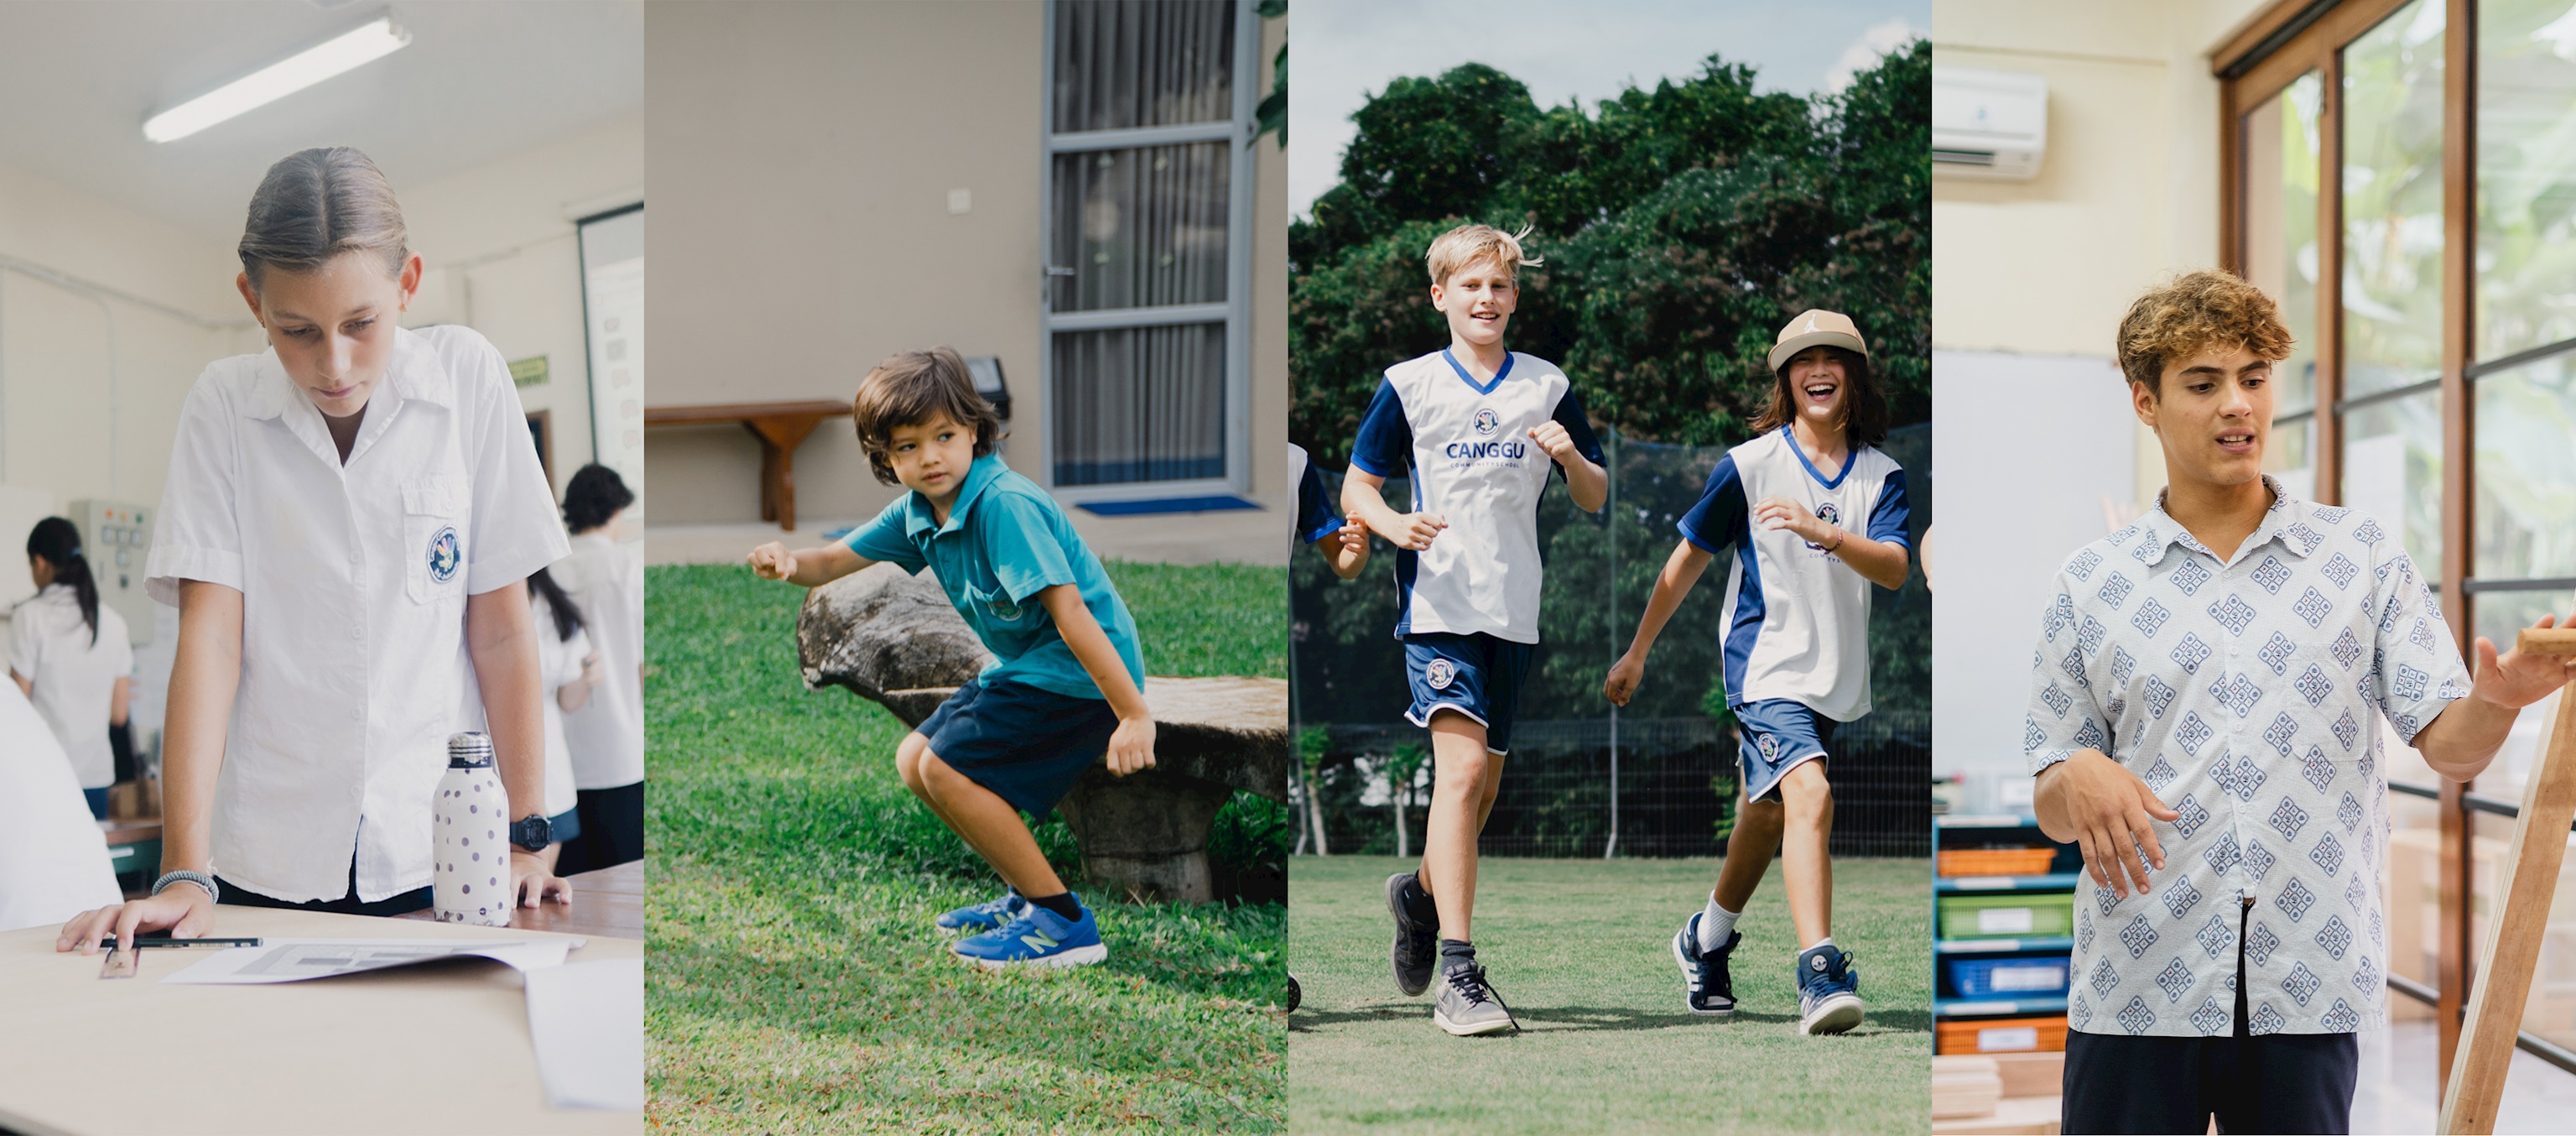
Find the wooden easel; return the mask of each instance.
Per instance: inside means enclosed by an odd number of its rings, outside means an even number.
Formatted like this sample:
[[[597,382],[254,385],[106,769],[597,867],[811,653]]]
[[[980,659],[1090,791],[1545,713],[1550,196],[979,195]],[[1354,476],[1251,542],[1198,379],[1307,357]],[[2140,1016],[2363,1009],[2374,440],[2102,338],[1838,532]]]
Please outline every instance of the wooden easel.
[[[2494,908],[2467,1010],[2462,1043],[2457,1046],[2437,1131],[2446,1134],[2492,1134],[2502,1089],[2546,929],[2546,922],[2576,810],[2576,682],[2561,693],[2556,722],[2527,782],[2501,884],[2501,903]],[[2576,629],[2549,628],[2521,630],[2516,648],[2525,653],[2560,656],[2576,655]]]

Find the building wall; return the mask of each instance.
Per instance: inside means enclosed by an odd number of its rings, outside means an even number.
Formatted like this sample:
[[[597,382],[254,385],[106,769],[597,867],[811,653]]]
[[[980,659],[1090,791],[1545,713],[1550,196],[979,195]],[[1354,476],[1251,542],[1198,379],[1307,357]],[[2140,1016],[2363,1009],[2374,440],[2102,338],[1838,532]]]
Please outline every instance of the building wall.
[[[1043,4],[1019,0],[973,4],[658,5],[647,27],[647,148],[653,199],[648,237],[653,303],[652,405],[848,397],[871,364],[896,351],[939,345],[1000,358],[1015,400],[1015,439],[1004,450],[1020,471],[1046,483],[1039,458],[1047,395],[1038,381],[1044,346],[1039,212],[1042,204]],[[1272,493],[1283,475],[1285,427],[1287,408],[1284,154],[1262,141],[1255,200],[1252,491]],[[743,429],[724,426],[649,431],[655,524],[749,522],[758,519],[758,445]],[[799,523],[859,519],[878,511],[896,492],[875,482],[845,418],[827,422],[796,454]],[[1266,27],[1263,78],[1285,32]],[[947,197],[956,188],[970,192],[971,211],[951,215]]]

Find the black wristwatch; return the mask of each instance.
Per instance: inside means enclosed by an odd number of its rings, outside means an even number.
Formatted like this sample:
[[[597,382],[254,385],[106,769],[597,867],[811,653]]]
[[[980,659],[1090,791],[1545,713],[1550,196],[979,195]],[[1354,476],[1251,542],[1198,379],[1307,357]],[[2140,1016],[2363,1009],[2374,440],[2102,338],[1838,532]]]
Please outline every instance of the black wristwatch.
[[[515,847],[531,853],[540,852],[552,843],[552,826],[549,818],[542,814],[532,814],[513,823],[510,827],[510,841]]]

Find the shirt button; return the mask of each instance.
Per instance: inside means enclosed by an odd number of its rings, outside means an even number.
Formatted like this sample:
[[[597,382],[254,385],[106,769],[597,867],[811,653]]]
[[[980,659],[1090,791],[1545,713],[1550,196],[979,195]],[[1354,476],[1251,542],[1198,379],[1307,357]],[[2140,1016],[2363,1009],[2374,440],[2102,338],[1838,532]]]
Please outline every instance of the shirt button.
[[[353,640],[363,638],[363,627],[353,626],[350,631],[350,635]]]
[[[353,709],[350,714],[351,720],[356,721],[362,721],[364,717],[364,711],[361,709]]]

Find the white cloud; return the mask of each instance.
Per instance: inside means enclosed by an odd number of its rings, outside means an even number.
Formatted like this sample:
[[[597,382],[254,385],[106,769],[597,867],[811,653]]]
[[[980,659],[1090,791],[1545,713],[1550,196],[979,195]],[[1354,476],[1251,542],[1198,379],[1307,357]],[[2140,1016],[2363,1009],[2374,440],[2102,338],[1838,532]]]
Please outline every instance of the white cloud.
[[[1835,94],[1848,87],[1858,74],[1875,66],[1882,57],[1914,39],[1929,37],[1902,17],[1887,20],[1869,27],[1845,49],[1825,77],[1824,90]]]

